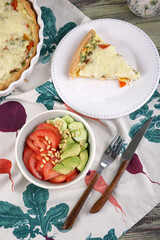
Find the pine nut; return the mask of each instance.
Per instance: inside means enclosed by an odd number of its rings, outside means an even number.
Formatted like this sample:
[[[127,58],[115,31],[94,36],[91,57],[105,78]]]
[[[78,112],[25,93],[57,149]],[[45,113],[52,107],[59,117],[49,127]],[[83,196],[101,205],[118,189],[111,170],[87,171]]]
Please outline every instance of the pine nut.
[[[47,142],[49,139],[46,135],[45,138]]]
[[[56,151],[56,149],[55,148],[51,148],[52,151]]]
[[[44,157],[47,155],[43,153],[42,152],[41,156]]]

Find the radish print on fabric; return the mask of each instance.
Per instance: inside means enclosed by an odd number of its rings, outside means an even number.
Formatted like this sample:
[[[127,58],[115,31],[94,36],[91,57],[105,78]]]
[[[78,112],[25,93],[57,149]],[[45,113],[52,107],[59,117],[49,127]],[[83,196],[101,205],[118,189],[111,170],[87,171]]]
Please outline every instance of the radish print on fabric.
[[[102,194],[104,193],[108,186],[108,185],[105,181],[102,176],[100,176],[97,181],[93,188],[95,190],[101,193]],[[113,196],[112,194],[109,199],[110,203],[114,205],[117,212],[118,212],[118,210],[119,208],[122,213],[122,217],[124,222],[125,222],[124,218],[124,214],[126,216],[125,212],[124,211],[117,201]],[[89,185],[94,176],[96,172],[95,170],[91,170],[93,171],[89,171],[86,176],[85,178],[85,182],[87,186]]]
[[[156,183],[156,184],[160,185],[160,183],[152,181],[148,175],[143,171],[143,167],[138,155],[135,153],[132,158],[127,168],[127,171],[132,174],[136,174],[141,173],[145,174],[152,183]]]
[[[21,129],[24,124],[25,124],[27,115],[26,116],[26,112],[22,104],[16,101],[10,101],[5,103],[4,103],[0,105],[0,131],[3,132],[16,132],[20,129]]]
[[[12,162],[10,160],[6,159],[0,159],[0,174],[9,174],[9,179],[10,179],[12,183],[12,187],[11,188],[13,192],[13,185],[14,185],[13,181],[11,177],[11,172]]]

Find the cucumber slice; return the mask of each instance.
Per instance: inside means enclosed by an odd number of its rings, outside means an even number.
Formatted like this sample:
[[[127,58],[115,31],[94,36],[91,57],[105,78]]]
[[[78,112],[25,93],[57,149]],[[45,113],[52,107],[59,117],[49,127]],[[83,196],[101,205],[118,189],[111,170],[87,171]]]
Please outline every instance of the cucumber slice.
[[[65,120],[61,119],[63,118],[58,117],[57,118],[49,120],[49,123],[54,125],[60,127],[61,132],[62,131],[65,131],[67,128],[67,122],[66,124]]]
[[[71,123],[70,123],[68,127],[69,131],[71,131],[71,132],[79,129],[83,129],[84,127],[83,123],[81,122],[75,121]]]
[[[66,125],[68,125],[73,122],[75,121],[71,116],[67,115],[61,118],[68,124]]]
[[[81,128],[75,131],[72,131],[72,136],[75,141],[80,142],[86,142],[87,138],[87,131],[83,128]]]

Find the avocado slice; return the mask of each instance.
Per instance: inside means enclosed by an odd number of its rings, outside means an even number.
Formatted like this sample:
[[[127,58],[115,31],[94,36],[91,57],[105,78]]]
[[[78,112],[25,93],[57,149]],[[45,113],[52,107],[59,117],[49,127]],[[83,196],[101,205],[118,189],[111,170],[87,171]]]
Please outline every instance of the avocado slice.
[[[53,171],[55,171],[61,174],[67,174],[71,172],[72,170],[72,168],[70,167],[64,167],[64,165],[60,163],[58,164],[57,164],[54,166]]]
[[[62,161],[61,162],[61,163],[55,165],[55,168],[54,166],[53,171],[59,172],[61,174],[67,174],[74,170],[80,163],[80,158],[77,156],[72,156],[74,157],[69,157]]]
[[[80,143],[81,151],[79,152],[83,152],[88,146],[88,143],[86,142],[82,142]]]
[[[83,169],[84,169],[86,164],[88,160],[88,152],[86,149],[85,151],[81,152],[79,156],[80,156],[81,163],[77,166],[77,168],[79,171],[83,171]]]
[[[71,143],[75,143],[75,142],[72,138],[68,138],[66,139],[62,139],[59,145],[59,148],[61,149],[65,148],[63,147],[66,146]]]
[[[61,152],[61,159],[64,160],[64,159],[72,156],[76,156],[79,155],[81,148],[80,149],[80,144],[76,143],[71,143],[67,145],[66,144],[66,148],[65,146],[60,152]]]
[[[65,159],[62,161],[60,162],[66,167],[71,167],[73,169],[79,165],[81,161],[79,156],[71,156],[73,157],[69,157]]]

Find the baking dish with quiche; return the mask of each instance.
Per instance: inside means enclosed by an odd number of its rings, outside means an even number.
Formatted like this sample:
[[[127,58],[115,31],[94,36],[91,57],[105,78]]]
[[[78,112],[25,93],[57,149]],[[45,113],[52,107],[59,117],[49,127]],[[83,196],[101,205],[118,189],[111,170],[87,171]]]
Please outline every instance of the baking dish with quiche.
[[[40,17],[40,13],[41,13],[39,8],[34,0],[30,1],[26,0],[0,0],[0,95],[5,95],[2,93],[9,93],[17,86],[23,82],[25,77],[30,73],[33,67],[38,60],[40,49],[42,45],[43,41],[43,23]]]

